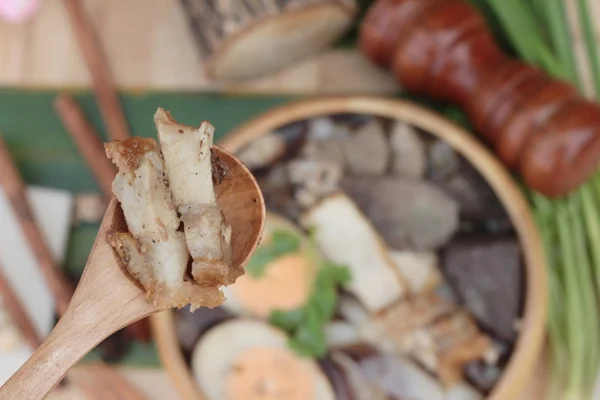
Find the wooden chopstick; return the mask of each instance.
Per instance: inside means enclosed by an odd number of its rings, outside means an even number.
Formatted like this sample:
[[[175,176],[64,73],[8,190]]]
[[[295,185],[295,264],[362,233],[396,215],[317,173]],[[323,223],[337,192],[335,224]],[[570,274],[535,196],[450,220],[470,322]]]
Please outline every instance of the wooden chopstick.
[[[64,274],[56,266],[51,253],[43,236],[36,223],[26,196],[25,185],[10,155],[1,135],[0,136],[0,178],[0,182],[10,203],[14,210],[21,227],[28,241],[34,252],[45,279],[52,292],[56,302],[56,307],[59,314],[63,315],[66,311],[74,290],[73,286],[68,282]],[[124,390],[135,391],[127,382],[121,381],[120,386],[127,386]],[[131,396],[131,400],[143,399],[140,394],[136,397]],[[5,292],[4,286],[0,286],[0,291]],[[111,380],[115,381],[114,377],[108,376]],[[28,342],[34,339],[27,337]],[[26,328],[22,332],[27,335]],[[14,304],[9,306],[14,309]]]
[[[78,41],[92,79],[95,94],[109,137],[113,140],[121,140],[129,137],[129,132],[125,117],[121,107],[109,68],[96,35],[86,16],[80,0],[64,0],[65,5],[76,37]]]
[[[16,215],[22,230],[35,255],[44,277],[55,299],[58,312],[62,315],[66,311],[74,289],[60,269],[56,265],[51,252],[36,222],[27,198],[26,187],[15,165],[3,140],[0,135],[0,180],[0,184],[4,189],[6,195]]]
[[[0,293],[2,297],[3,304],[5,305],[20,331],[24,336],[27,341],[34,350],[41,344],[41,340],[38,335],[29,316],[5,275],[2,266],[0,266]]]
[[[64,0],[69,17],[92,79],[94,91],[108,135],[113,140],[123,140],[130,137],[125,117],[120,104],[109,67],[97,37],[85,13],[80,0]],[[139,340],[148,341],[151,336],[148,318],[145,318],[125,328]],[[91,156],[92,151],[87,152],[81,151],[87,160],[88,164],[96,163],[92,170],[104,169],[97,157]],[[72,136],[88,136],[88,141],[95,142],[97,138],[91,138],[92,130],[81,129],[79,133],[71,132]],[[97,181],[103,187],[103,191],[106,197],[111,184],[104,181],[105,175]],[[107,163],[105,158],[101,163]],[[113,173],[111,180],[115,177]]]
[[[104,196],[108,201],[112,196],[111,184],[116,174],[116,170],[111,162],[106,156],[103,145],[98,136],[74,99],[65,94],[58,96],[54,102],[54,107],[87,163],[93,172],[96,179],[104,194]],[[150,325],[148,319],[144,318],[124,328],[137,339],[143,342],[147,342],[151,339]]]
[[[124,140],[130,136],[126,120],[120,104],[109,67],[97,37],[85,13],[80,0],[63,0],[69,17],[92,79],[94,91],[108,135],[113,140]],[[132,334],[139,340],[146,342],[150,339],[151,335],[148,317],[130,325],[125,329]],[[96,157],[86,157],[93,152],[91,149],[89,154],[82,151],[87,160],[88,164],[96,163],[92,170],[104,169]],[[92,130],[82,130],[77,133],[71,132],[72,136],[78,135],[79,137],[88,136],[90,142],[97,141],[97,136],[93,140],[91,136]],[[108,196],[107,188],[111,185],[103,180],[98,180],[103,189],[104,195]],[[115,174],[113,174],[110,181],[114,178]],[[94,153],[99,151],[94,149]]]
[[[54,106],[55,110],[61,119],[66,129],[71,136],[93,173],[107,201],[112,197],[111,185],[116,173],[116,169],[106,156],[103,145],[94,129],[88,122],[80,107],[71,97],[66,94],[60,94],[54,101]]]

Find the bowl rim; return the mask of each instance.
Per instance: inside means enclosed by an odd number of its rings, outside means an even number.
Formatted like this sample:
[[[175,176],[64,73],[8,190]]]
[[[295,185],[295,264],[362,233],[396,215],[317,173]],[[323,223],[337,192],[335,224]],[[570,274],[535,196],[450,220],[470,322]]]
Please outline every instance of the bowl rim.
[[[491,187],[506,210],[513,225],[522,251],[526,276],[523,313],[520,323],[520,332],[514,346],[512,354],[500,378],[487,398],[491,400],[501,400],[517,398],[521,395],[541,356],[545,338],[545,330],[548,307],[547,279],[543,246],[539,233],[528,204],[513,178],[492,152],[481,143],[476,136],[434,111],[407,100],[366,95],[356,96],[343,96],[310,97],[290,102],[273,108],[254,117],[227,133],[217,145],[233,153],[248,143],[284,125],[305,119],[336,114],[366,114],[403,121],[422,129],[434,136],[444,140],[473,165]],[[168,374],[185,400],[196,400],[204,398],[181,354],[174,330],[172,310],[168,310],[152,316],[152,324],[160,357]]]

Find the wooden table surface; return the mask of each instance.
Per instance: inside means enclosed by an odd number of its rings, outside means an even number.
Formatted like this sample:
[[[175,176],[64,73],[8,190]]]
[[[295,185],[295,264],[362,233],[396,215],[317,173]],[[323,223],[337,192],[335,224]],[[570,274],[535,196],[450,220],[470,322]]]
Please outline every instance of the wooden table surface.
[[[191,91],[203,90],[233,92],[303,93],[308,94],[353,93],[384,94],[397,92],[398,86],[390,75],[372,65],[356,50],[332,50],[313,57],[276,74],[246,82],[213,82],[205,77],[200,56],[191,37],[183,14],[177,0],[85,0],[85,4],[109,60],[116,83],[122,88]],[[0,21],[0,86],[39,88],[44,87],[89,87],[89,77],[60,0],[42,0],[42,8],[33,18],[18,26]],[[174,389],[163,372],[155,370],[136,370],[127,368],[121,370],[124,375],[143,390],[150,399],[177,399]],[[543,380],[543,368],[536,371],[530,387],[523,395],[522,400],[544,399],[540,391]],[[54,400],[80,400],[86,398],[75,388],[54,392],[47,398]],[[579,34],[574,34],[574,45],[579,58],[583,48]],[[593,13],[600,20],[600,1],[592,1]],[[575,1],[566,1],[570,7]],[[569,17],[574,18],[571,10]],[[600,24],[595,25],[600,31]]]
[[[262,92],[333,93],[361,92],[366,93],[389,93],[397,90],[397,86],[391,76],[373,66],[356,51],[330,51],[302,62],[279,73],[247,82],[218,83],[209,81],[204,74],[200,57],[177,0],[89,0],[84,2],[109,60],[115,80],[120,87],[180,90],[222,90]],[[89,84],[88,74],[74,38],[61,0],[43,0],[42,9],[34,18],[21,25],[15,26],[0,21],[0,37],[3,43],[0,47],[0,85],[44,87],[49,86],[85,86]]]

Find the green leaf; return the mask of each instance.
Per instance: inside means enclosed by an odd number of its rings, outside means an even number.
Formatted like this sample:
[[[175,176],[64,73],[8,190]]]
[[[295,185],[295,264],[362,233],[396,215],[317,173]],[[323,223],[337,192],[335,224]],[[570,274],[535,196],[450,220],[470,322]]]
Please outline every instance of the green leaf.
[[[315,320],[313,324],[307,323],[300,326],[295,332],[290,342],[292,349],[296,350],[299,355],[309,357],[322,358],[327,353],[326,342],[326,335],[322,325]]]
[[[304,317],[304,310],[301,308],[289,311],[275,310],[271,312],[270,319],[270,323],[286,331],[292,331],[301,324]]]
[[[480,12],[484,17],[488,26],[500,48],[511,57],[518,56],[515,48],[505,33],[501,23],[497,15],[493,11],[488,3],[488,0],[469,0]]]
[[[317,229],[316,226],[312,225],[306,228],[308,239],[309,237],[310,242],[314,244],[315,242],[315,237]]]
[[[294,233],[289,231],[279,230],[274,230],[272,237],[272,249],[275,254],[279,255],[283,255],[288,253],[292,253],[297,251],[300,245],[300,238]]]
[[[567,79],[575,85],[579,87],[581,86],[573,53],[573,45],[571,36],[569,32],[569,26],[566,17],[566,11],[564,5],[563,0],[547,0],[547,6],[545,7],[550,34],[555,49],[562,66],[562,78]]]
[[[600,59],[598,53],[598,48],[594,26],[593,19],[593,15],[590,10],[587,0],[578,0],[577,4],[578,6],[578,14],[582,27],[584,35],[588,61],[590,65],[590,69],[594,84],[596,97],[600,99]]]
[[[505,33],[520,56],[527,61],[535,63],[539,63],[540,59],[540,53],[545,51],[541,48],[546,47],[540,32],[537,28],[536,22],[520,0],[488,0],[487,4],[499,21]]]
[[[317,284],[321,284],[325,282],[332,285],[339,285],[348,283],[351,279],[351,274],[349,269],[347,266],[334,263],[328,261],[324,261],[322,265],[321,269],[317,277]]]
[[[598,309],[594,291],[595,291],[591,257],[588,251],[586,236],[586,230],[584,221],[592,216],[586,214],[582,207],[584,187],[569,197],[572,215],[571,219],[574,233],[573,241],[575,246],[575,253],[577,258],[576,269],[579,278],[582,301],[585,303],[585,315],[598,315]],[[585,359],[585,366],[584,370],[586,374],[585,378],[584,393],[590,395],[595,383],[599,357],[600,346],[597,340],[589,340],[586,344]],[[581,329],[593,338],[598,338],[599,328],[597,318],[585,318],[585,325]],[[593,236],[589,236],[591,247],[596,247],[598,243]]]
[[[586,345],[586,333],[582,329],[585,325],[585,305],[581,295],[581,289],[577,269],[581,267],[577,263],[576,247],[573,242],[574,236],[571,221],[571,208],[562,202],[558,202],[556,212],[556,218],[559,236],[559,244],[561,251],[561,265],[564,274],[565,290],[565,307],[567,344],[570,366],[570,372],[567,384],[567,391],[578,394],[584,383],[584,372]]]
[[[307,305],[307,309],[310,310],[310,315],[317,317],[322,321],[329,321],[335,310],[337,294],[334,286],[324,286],[314,291],[308,301]]]
[[[298,355],[319,358],[326,354],[326,338],[325,327],[334,315],[337,302],[337,286],[348,282],[352,277],[347,267],[324,261],[321,266],[315,278],[311,292],[303,307],[295,310],[288,311],[276,310],[272,311],[270,318],[270,323],[286,331],[290,335],[288,344]]]
[[[283,255],[296,252],[300,246],[300,238],[294,232],[283,230],[275,230],[272,235],[272,239],[270,243],[258,247],[245,267],[245,271],[251,276],[256,277],[262,277],[267,266],[272,262]]]
[[[598,293],[600,293],[600,216],[597,199],[594,195],[591,182],[582,187],[582,188],[579,192],[581,199],[584,215],[584,220],[586,225],[587,237],[592,257],[592,263],[595,270],[596,284]]]
[[[245,271],[251,276],[255,277],[259,277],[263,275],[266,267],[273,259],[273,254],[270,248],[266,247],[257,247],[251,258],[248,262],[245,267]]]

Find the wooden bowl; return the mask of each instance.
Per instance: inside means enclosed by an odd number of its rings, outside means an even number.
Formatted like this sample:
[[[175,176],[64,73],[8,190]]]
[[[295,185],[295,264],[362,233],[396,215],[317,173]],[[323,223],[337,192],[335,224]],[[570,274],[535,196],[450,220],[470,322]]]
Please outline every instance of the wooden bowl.
[[[527,202],[511,176],[496,158],[474,136],[443,117],[418,105],[405,101],[372,97],[329,97],[299,101],[273,109],[247,122],[228,134],[218,145],[234,153],[253,140],[286,124],[312,117],[343,113],[364,114],[400,120],[418,127],[447,142],[476,168],[492,188],[507,211],[515,230],[523,252],[526,280],[521,333],[516,342],[510,359],[501,376],[487,399],[494,400],[516,399],[520,397],[530,379],[540,357],[544,343],[547,306],[546,274],[542,243]],[[205,399],[182,355],[175,333],[172,310],[152,316],[152,324],[161,359],[180,396],[185,400],[198,400]]]

